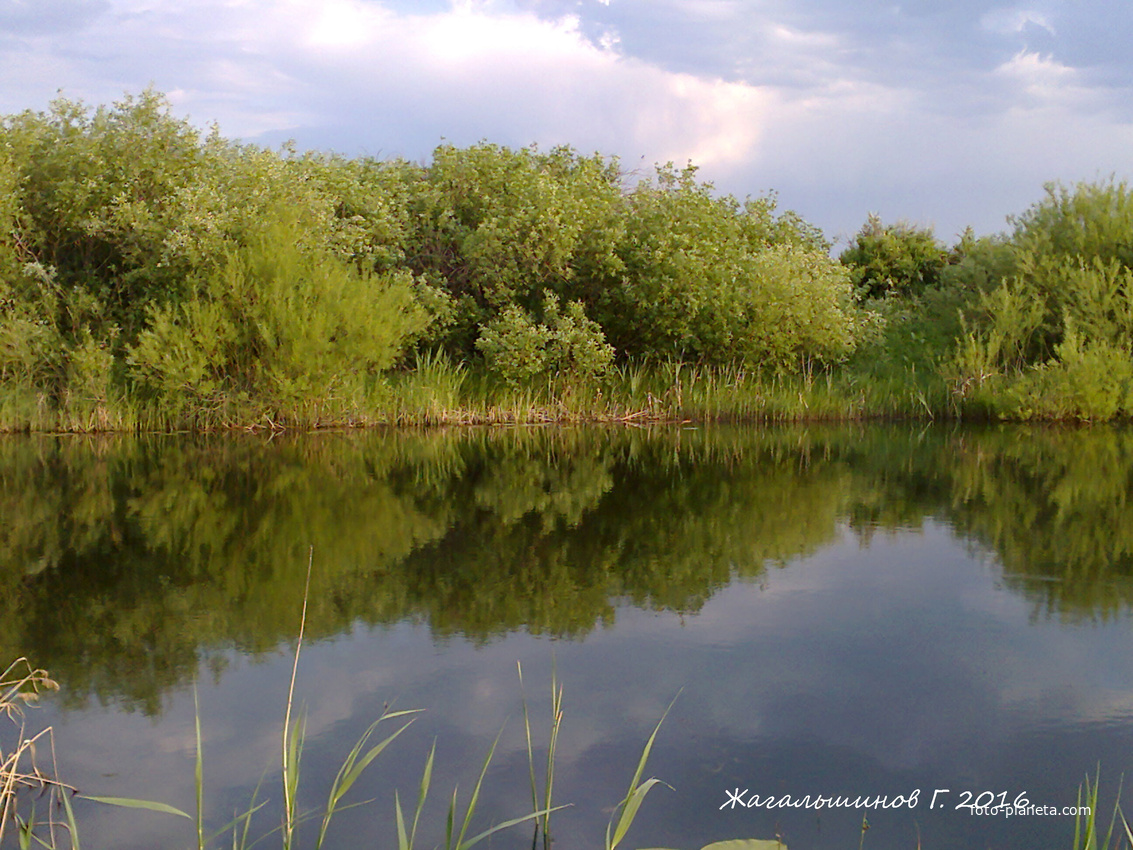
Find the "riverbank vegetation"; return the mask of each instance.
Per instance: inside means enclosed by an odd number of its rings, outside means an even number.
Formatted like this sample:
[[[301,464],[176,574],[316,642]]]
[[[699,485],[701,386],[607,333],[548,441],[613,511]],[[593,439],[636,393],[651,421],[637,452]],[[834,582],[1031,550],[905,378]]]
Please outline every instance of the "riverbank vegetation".
[[[1112,419],[1133,413],[1132,192],[1122,181],[1048,187],[1045,199],[1012,220],[1009,233],[978,239],[969,232],[948,248],[929,229],[871,218],[837,259],[823,234],[768,196],[740,201],[697,179],[695,167],[659,166],[652,175],[627,175],[616,160],[566,149],[438,146],[428,164],[257,148],[203,132],[172,116],[162,95],[150,91],[97,110],[60,99],[47,110],[0,118],[0,429],[73,430],[358,425],[393,423],[735,418],[766,420],[883,417]]]

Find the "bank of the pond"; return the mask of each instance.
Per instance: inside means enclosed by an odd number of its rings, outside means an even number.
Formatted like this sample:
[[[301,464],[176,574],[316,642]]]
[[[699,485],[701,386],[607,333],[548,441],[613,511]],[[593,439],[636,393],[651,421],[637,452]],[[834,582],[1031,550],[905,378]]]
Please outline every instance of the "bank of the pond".
[[[740,368],[713,368],[676,364],[618,369],[604,378],[575,384],[551,381],[514,386],[466,366],[434,361],[413,370],[390,373],[353,398],[323,398],[285,404],[270,399],[240,398],[215,407],[174,407],[121,395],[91,398],[71,395],[53,402],[40,395],[0,390],[0,432],[147,432],[356,427],[483,424],[714,422],[829,422],[867,420],[943,420],[963,418],[963,412],[942,382],[924,383],[883,380],[849,372],[823,371],[816,374],[766,377]]]

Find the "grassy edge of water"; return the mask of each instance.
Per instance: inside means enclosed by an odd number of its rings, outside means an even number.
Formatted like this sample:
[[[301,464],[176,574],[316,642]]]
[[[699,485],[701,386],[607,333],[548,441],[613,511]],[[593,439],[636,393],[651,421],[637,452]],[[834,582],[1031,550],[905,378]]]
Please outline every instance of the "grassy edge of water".
[[[601,379],[577,380],[556,377],[517,386],[461,364],[439,357],[419,359],[413,369],[378,375],[352,394],[329,398],[289,399],[226,398],[207,405],[186,399],[158,403],[116,391],[54,399],[10,381],[0,384],[0,432],[129,432],[352,427],[470,424],[534,424],[580,422],[752,421],[766,422],[960,418],[962,413],[943,380],[927,380],[916,375],[883,378],[841,369],[790,375],[768,374],[740,367],[704,367],[674,361],[620,366]]]

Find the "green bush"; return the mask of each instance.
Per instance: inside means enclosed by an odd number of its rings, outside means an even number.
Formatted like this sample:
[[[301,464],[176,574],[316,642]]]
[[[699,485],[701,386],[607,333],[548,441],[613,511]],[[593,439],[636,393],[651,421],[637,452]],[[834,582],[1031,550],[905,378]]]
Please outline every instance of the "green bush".
[[[1106,421],[1118,415],[1133,412],[1133,360],[1127,348],[1120,348],[1102,340],[1085,341],[1072,329],[1057,347],[1056,358],[1047,363],[1032,368],[1007,388],[998,413],[1008,418],[1046,418]]]
[[[618,351],[631,358],[688,360],[714,364],[742,362],[775,370],[794,368],[806,357],[837,361],[855,347],[856,319],[847,271],[830,258],[818,234],[789,212],[777,216],[774,197],[740,203],[734,197],[715,197],[711,185],[697,182],[693,167],[677,172],[671,168],[659,170],[656,182],[642,182],[629,196],[625,235],[618,248],[626,272],[608,284],[592,313]]]
[[[871,214],[849,247],[840,254],[840,262],[851,269],[853,282],[858,298],[863,300],[893,296],[909,297],[921,294],[927,289],[938,286],[948,261],[948,251],[935,237],[931,228],[920,228],[905,222],[884,226],[877,215]]]
[[[293,219],[282,218],[265,226],[263,232],[245,247],[230,251],[222,264],[202,280],[199,291],[178,305],[151,305],[149,325],[128,352],[134,378],[163,401],[213,409],[228,402],[256,398],[284,416],[306,403],[337,399],[349,407],[351,394],[359,391],[369,375],[391,366],[415,335],[421,332],[427,319],[414,298],[411,278],[406,273],[365,274],[320,250],[306,250],[300,245],[301,226]]]
[[[621,270],[614,249],[621,227],[621,188],[617,162],[599,156],[583,157],[563,146],[544,154],[533,147],[517,150],[482,143],[462,150],[448,145],[436,148],[431,165],[418,171],[406,199],[414,226],[406,240],[406,261],[410,269],[428,283],[449,293],[457,313],[441,342],[452,351],[470,353],[481,326],[514,305],[529,311],[538,310],[545,290],[570,298],[593,291],[596,281]]]
[[[1005,263],[996,247],[999,268],[1011,268],[998,287],[981,293],[977,308],[969,313],[971,331],[950,368],[963,397],[974,386],[994,377],[998,399],[991,405],[999,414],[1014,417],[1105,419],[1130,413],[1126,386],[1133,348],[1133,242],[1133,194],[1125,183],[1080,184],[1073,189],[1048,184],[1046,198],[1015,220],[1015,230],[1008,244],[1011,260]]]
[[[1045,184],[1045,198],[1020,215],[1011,219],[1014,225],[1013,243],[1021,253],[1057,261],[1065,259],[1116,261],[1125,267],[1133,267],[1133,191],[1125,181],[1110,180],[1091,183],[1083,182],[1071,188],[1058,183]]]
[[[581,302],[571,302],[562,309],[556,296],[546,292],[543,309],[543,323],[537,323],[528,312],[514,305],[508,307],[496,318],[485,325],[476,344],[490,368],[512,385],[519,385],[539,375],[570,380],[585,380],[604,373],[613,361],[615,349],[606,342],[600,327],[586,316]]]

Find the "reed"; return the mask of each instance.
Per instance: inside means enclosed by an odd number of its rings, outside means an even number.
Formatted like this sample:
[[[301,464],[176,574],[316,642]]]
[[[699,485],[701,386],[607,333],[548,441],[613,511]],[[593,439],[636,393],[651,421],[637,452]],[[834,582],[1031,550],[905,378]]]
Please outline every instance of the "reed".
[[[25,708],[35,703],[43,691],[58,690],[58,684],[51,679],[45,670],[34,668],[26,658],[21,657],[10,664],[0,676],[0,710],[16,728],[14,739],[7,747],[0,738],[0,843],[9,823],[15,823],[21,846],[28,846],[32,839],[55,846],[59,829],[71,829],[73,847],[77,847],[72,813],[69,806],[68,793],[75,790],[58,779],[52,726],[33,734],[27,730]],[[39,750],[46,747],[51,763],[51,771],[42,770],[38,760]],[[37,800],[47,800],[47,819],[41,824],[37,818]],[[64,809],[66,820],[62,822],[56,818],[60,809]],[[40,829],[47,829],[47,838],[40,837]]]
[[[912,370],[904,374],[870,374],[848,366],[817,369],[809,366],[796,373],[765,372],[741,365],[706,366],[673,360],[623,364],[596,378],[542,376],[518,385],[440,354],[419,354],[411,368],[375,376],[365,387],[350,395],[295,399],[233,398],[208,406],[159,407],[155,402],[124,394],[95,398],[72,396],[54,400],[10,384],[0,385],[0,431],[54,431],[58,432],[267,430],[389,426],[576,423],[581,422],[842,421],[872,418],[958,418],[962,411],[944,381]]]
[[[1133,833],[1121,809],[1120,801],[1122,782],[1118,784],[1117,799],[1104,838],[1099,840],[1098,806],[1100,779],[1100,765],[1092,782],[1088,773],[1085,777],[1083,784],[1079,786],[1076,801],[1077,809],[1073,845],[1073,850],[1112,850],[1119,850],[1133,848]],[[1089,810],[1083,818],[1082,811],[1083,805]],[[1119,821],[1121,829],[1114,833]]]
[[[550,815],[556,808],[552,804],[556,753],[558,737],[563,717],[562,705],[563,691],[562,685],[558,682],[555,668],[552,664],[551,687],[551,723],[544,775],[544,790],[542,802],[543,817],[536,819],[536,827],[533,839],[533,847],[537,845],[541,828],[543,838],[542,843],[545,850],[551,850]],[[540,811],[540,801],[536,777],[534,753],[526,694],[523,691],[522,665],[517,661],[517,667],[522,695],[523,713],[533,811]]]

